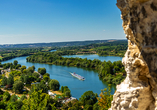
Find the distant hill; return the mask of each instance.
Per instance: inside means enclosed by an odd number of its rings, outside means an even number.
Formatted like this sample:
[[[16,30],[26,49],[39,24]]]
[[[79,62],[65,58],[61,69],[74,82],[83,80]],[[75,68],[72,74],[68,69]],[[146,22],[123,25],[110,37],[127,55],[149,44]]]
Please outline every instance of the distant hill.
[[[46,43],[37,43],[23,44],[10,44],[0,45],[0,48],[22,48],[37,47],[61,47],[76,46],[80,46],[92,44],[97,43],[114,42],[112,41],[128,41],[126,40],[117,40],[111,39],[113,40],[97,40],[83,41],[78,41],[64,42],[60,42]]]

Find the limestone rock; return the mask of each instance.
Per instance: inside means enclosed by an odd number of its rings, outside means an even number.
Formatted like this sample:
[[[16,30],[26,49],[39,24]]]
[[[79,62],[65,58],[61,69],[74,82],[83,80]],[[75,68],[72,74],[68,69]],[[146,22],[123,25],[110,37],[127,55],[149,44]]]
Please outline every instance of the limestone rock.
[[[157,110],[157,0],[117,0],[117,6],[121,11],[121,17],[123,21],[123,28],[125,33],[128,40],[128,48],[126,53],[125,56],[122,61],[125,67],[126,73],[127,71],[127,76],[125,80],[121,84],[117,86],[117,90],[114,95],[114,96],[110,110]]]

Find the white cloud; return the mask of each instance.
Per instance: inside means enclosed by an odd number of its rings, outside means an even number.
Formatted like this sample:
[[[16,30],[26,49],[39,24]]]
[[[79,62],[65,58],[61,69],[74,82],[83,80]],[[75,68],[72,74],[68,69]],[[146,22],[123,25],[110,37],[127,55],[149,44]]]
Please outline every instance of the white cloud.
[[[107,31],[105,30],[104,30],[102,31]]]

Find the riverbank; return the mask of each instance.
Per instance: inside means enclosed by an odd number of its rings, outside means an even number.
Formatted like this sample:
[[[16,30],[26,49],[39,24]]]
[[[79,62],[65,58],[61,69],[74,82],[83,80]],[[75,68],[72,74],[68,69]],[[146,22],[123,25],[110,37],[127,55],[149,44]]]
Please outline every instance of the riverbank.
[[[36,63],[26,62],[26,57],[19,57],[6,61],[2,62],[2,64],[7,63],[15,62],[13,61],[16,60],[22,65],[25,65],[27,68],[33,66],[33,64],[36,68],[35,69],[36,72],[40,67],[46,68],[48,74],[49,72],[50,76],[50,79],[57,79],[60,83],[60,84],[64,86],[68,86],[71,91],[72,95],[78,99],[79,99],[81,95],[85,92],[89,90],[91,90],[95,93],[100,94],[101,91],[100,90],[108,87],[108,83],[104,81],[99,79],[98,74],[96,71],[96,70],[85,68],[76,67],[70,66],[53,65],[41,63]],[[80,75],[85,77],[86,79],[85,81],[81,81],[76,78],[72,77],[69,73],[70,72],[75,72]],[[111,94],[113,94],[115,90],[115,86],[113,85],[111,88]]]
[[[54,79],[50,79],[50,75],[47,73],[45,68],[38,68],[38,72],[36,71],[35,70],[35,66],[30,66],[32,67],[27,68],[23,65],[22,67],[15,68],[18,62],[15,59],[14,64],[10,63],[5,63],[0,65],[0,69],[3,70],[3,75],[0,71],[0,99],[3,100],[1,104],[2,110],[2,108],[7,108],[7,109],[12,106],[16,107],[16,108],[20,107],[20,108],[27,105],[25,102],[30,99],[33,98],[33,101],[35,98],[39,98],[39,99],[36,100],[40,100],[39,96],[40,93],[42,98],[46,98],[45,100],[48,98],[52,101],[47,103],[51,103],[53,102],[56,107],[61,108],[63,104],[68,103],[74,100],[78,100],[74,97],[71,97],[71,92],[68,86],[62,86],[60,90],[60,85],[58,81]],[[23,102],[18,106],[12,102],[16,102],[14,101]],[[2,68],[6,65],[8,65],[6,69]],[[37,95],[36,97],[32,97],[33,95]],[[4,102],[8,105],[2,105],[4,104]],[[12,103],[12,105],[10,105],[8,104]],[[33,103],[35,102],[30,102]]]
[[[64,55],[61,57],[68,58],[82,58],[83,59],[87,58],[87,60],[92,60],[97,59],[101,61],[101,62],[106,61],[111,61],[113,63],[115,61],[122,61],[122,57],[114,56],[100,56],[97,54],[89,54],[87,55]]]
[[[39,53],[28,57],[25,59],[29,62],[38,63],[52,64],[57,65],[67,66],[76,67],[87,68],[94,69],[98,71],[98,77],[106,81],[110,84],[116,84],[114,85],[120,84],[123,79],[124,79],[126,74],[125,73],[124,67],[121,62],[122,61],[117,61],[112,63],[111,61],[105,62],[107,61],[103,61],[96,59],[92,60],[85,58],[84,59],[76,57],[77,58],[72,58],[62,57],[60,54],[60,52],[55,52],[51,53]]]

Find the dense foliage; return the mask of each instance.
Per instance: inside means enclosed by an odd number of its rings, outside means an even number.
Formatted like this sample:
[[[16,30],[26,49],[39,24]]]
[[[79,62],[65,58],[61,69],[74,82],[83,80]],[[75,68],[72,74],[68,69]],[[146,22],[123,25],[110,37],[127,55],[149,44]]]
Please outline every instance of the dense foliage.
[[[60,89],[60,83],[54,79],[50,79],[50,75],[47,73],[45,68],[39,68],[37,73],[34,66],[26,68],[26,66],[18,64],[18,61],[15,60],[13,63],[0,64],[0,67],[3,68],[0,72],[3,75],[0,75],[0,82],[1,86],[0,93],[0,109],[9,110],[55,110],[59,109],[66,110],[107,110],[110,108],[112,99],[113,97],[110,93],[110,87],[101,91],[100,97],[96,94],[91,91],[87,91],[81,96],[79,100],[74,100],[66,102],[64,101],[68,98],[70,99],[72,94],[70,90],[67,86],[63,86],[62,85]],[[21,56],[32,55],[27,58],[27,61],[31,62],[46,63],[58,65],[70,66],[74,66],[84,68],[90,68],[98,71],[98,74],[101,79],[104,80],[110,84],[114,84],[116,85],[120,83],[125,77],[125,71],[121,61],[112,62],[108,61],[109,62],[103,61],[103,62],[97,59],[91,60],[87,60],[87,58],[83,59],[79,58],[65,58],[61,56],[64,55],[87,54],[96,54],[105,56],[108,55],[119,56],[123,56],[125,51],[127,47],[127,41],[112,41],[108,42],[106,41],[98,44],[91,44],[83,46],[60,47],[32,48],[2,48],[0,51],[0,61],[7,60],[16,57]],[[52,91],[59,92],[56,96],[48,95],[48,91]],[[57,49],[57,52],[46,52],[52,49]],[[20,97],[15,94],[20,94]],[[87,44],[89,43],[84,43]]]
[[[58,90],[59,90],[60,86],[59,82],[57,80],[53,79],[51,79],[49,83],[49,88],[55,91]]]
[[[0,75],[0,84],[5,85],[3,86],[2,87],[2,91],[0,88],[0,108],[6,110],[24,110],[28,109],[35,110],[60,110],[58,109],[67,110],[100,110],[104,107],[100,104],[103,103],[107,100],[108,102],[107,101],[108,105],[112,99],[112,97],[110,97],[110,94],[100,94],[101,99],[97,97],[99,96],[91,91],[89,91],[85,92],[80,98],[79,100],[72,100],[68,102],[64,103],[63,101],[68,98],[71,98],[71,93],[70,89],[66,86],[61,86],[61,88],[59,91],[60,85],[58,81],[54,79],[50,79],[48,72],[47,74],[45,68],[41,68],[40,67],[39,72],[43,72],[40,70],[43,69],[45,74],[41,75],[41,73],[35,72],[35,68],[34,66],[26,68],[27,67],[23,65],[21,68],[15,69],[11,69],[11,72],[3,73],[3,75]],[[63,94],[59,95],[56,95],[56,98],[54,98],[49,95],[48,94],[48,90],[56,90],[61,92]],[[14,61],[13,65],[17,65],[18,65],[18,61]],[[1,68],[4,65],[8,65],[6,64],[1,64]],[[21,96],[20,97],[15,94],[21,94]],[[104,63],[99,61],[100,62],[95,64],[97,64]],[[10,68],[11,64],[6,69]],[[119,63],[113,63],[115,65]],[[111,105],[109,105],[105,107],[109,107]],[[2,92],[5,90],[7,92]],[[118,71],[118,69],[115,70]],[[105,96],[105,101],[104,99]]]
[[[69,51],[65,54],[67,55],[76,54],[98,54],[100,56],[119,56],[123,57],[125,52],[127,48],[127,41],[123,40],[121,41],[112,41],[103,43],[95,44],[91,44],[83,46],[73,46],[67,47],[57,48],[58,51],[63,51],[61,52]]]
[[[3,61],[8,60],[13,58],[22,56],[26,56],[34,54],[38,52],[47,51],[49,51],[54,48],[40,47],[33,47],[35,48],[29,47],[31,48],[0,48],[0,61]]]
[[[93,93],[93,91],[87,91],[80,97],[79,101],[80,100],[84,106],[87,105],[94,105],[97,101],[97,99],[98,95]]]
[[[103,88],[105,89],[101,91],[100,97],[97,98],[98,100],[99,109],[102,110],[108,110],[111,106],[111,102],[113,99],[113,95],[111,95],[111,85],[108,85],[108,88]]]
[[[22,81],[16,81],[13,85],[13,89],[15,92],[16,93],[22,93],[24,86],[24,85]]]
[[[46,73],[46,69],[44,68],[38,68],[38,72],[42,75],[44,75]]]
[[[64,93],[65,96],[71,97],[71,92],[69,88],[67,87],[69,86],[61,86],[61,92]]]

